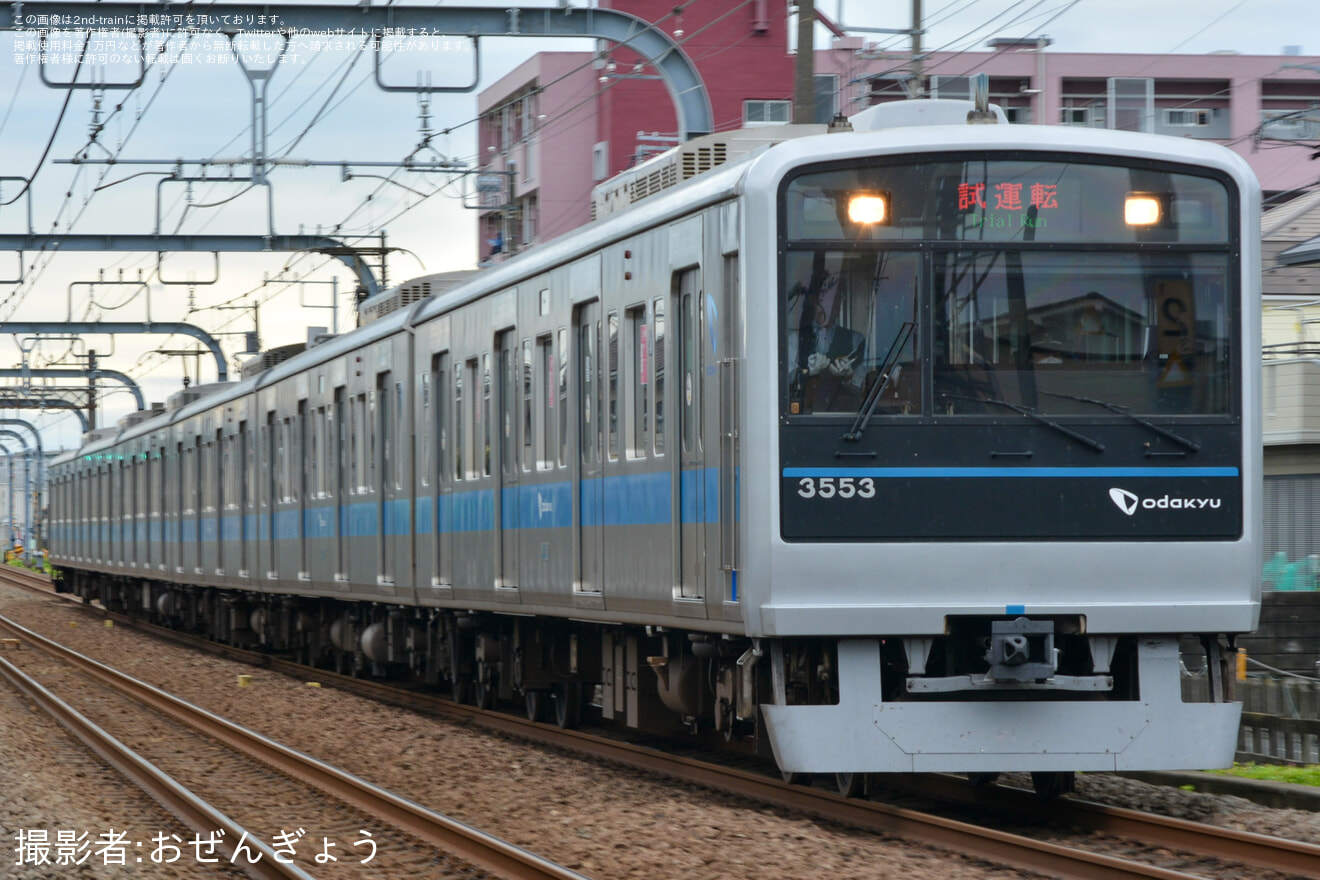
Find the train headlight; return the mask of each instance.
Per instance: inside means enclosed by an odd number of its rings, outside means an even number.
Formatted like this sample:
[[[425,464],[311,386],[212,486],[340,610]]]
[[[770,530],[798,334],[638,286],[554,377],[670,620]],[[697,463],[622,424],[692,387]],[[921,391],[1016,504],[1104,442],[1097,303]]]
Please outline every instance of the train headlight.
[[[888,219],[888,199],[886,195],[873,193],[859,193],[851,196],[848,203],[848,218],[850,222],[860,225],[877,225],[886,223]]]
[[[1125,222],[1130,226],[1153,226],[1161,222],[1162,210],[1162,202],[1158,195],[1147,193],[1128,193],[1125,200]]]

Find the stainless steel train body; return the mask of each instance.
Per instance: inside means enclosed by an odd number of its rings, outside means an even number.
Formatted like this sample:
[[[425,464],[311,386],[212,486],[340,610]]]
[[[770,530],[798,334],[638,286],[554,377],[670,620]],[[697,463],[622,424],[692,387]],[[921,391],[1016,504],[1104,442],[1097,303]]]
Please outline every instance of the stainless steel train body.
[[[967,124],[842,133],[789,140],[719,168],[239,383],[198,390],[199,400],[89,442],[53,467],[53,559],[77,593],[222,637],[363,671],[412,675],[484,701],[521,698],[532,715],[551,704],[564,724],[584,708],[631,727],[717,731],[772,751],[784,772],[1075,770],[1204,767],[1231,761],[1241,705],[1232,701],[1225,651],[1257,622],[1260,495],[1258,188],[1245,163],[1226,150],[1190,141],[1045,127]],[[1201,702],[1183,700],[1179,646],[1197,649],[1206,675]]]

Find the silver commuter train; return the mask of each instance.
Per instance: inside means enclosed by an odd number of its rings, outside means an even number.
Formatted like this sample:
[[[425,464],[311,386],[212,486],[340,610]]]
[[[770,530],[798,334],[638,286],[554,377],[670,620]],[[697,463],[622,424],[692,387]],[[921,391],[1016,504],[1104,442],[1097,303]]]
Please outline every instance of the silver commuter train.
[[[785,138],[655,195],[639,196],[670,157],[637,168],[609,196],[640,203],[238,383],[193,390],[194,401],[97,435],[52,467],[51,544],[67,590],[182,627],[353,671],[413,676],[483,704],[513,699],[568,726],[586,709],[624,726],[661,731],[714,731],[772,754],[785,775],[832,773],[849,793],[866,772],[1033,772],[1042,792],[1066,791],[1073,771],[1202,768],[1231,762],[1240,714],[1228,659],[1236,635],[1254,629],[1260,604],[1259,187],[1245,162],[1226,149],[1190,140],[1058,127],[952,124],[887,127],[880,107],[855,131]],[[1183,696],[1181,663],[1206,670],[1199,694]],[[967,109],[933,101],[920,107],[928,124]]]

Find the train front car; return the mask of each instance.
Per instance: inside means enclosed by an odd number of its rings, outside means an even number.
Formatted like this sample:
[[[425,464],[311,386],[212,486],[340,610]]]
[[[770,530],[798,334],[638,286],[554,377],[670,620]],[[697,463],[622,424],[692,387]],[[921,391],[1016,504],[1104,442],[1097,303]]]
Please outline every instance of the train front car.
[[[1260,487],[1258,186],[1244,161],[1219,146],[1142,135],[1006,125],[963,125],[835,135],[783,144],[753,165],[746,180],[748,250],[766,246],[778,259],[748,260],[749,327],[748,375],[749,420],[743,439],[746,471],[774,478],[745,481],[747,534],[768,536],[762,552],[749,552],[742,580],[751,634],[764,638],[772,669],[761,717],[784,772],[1034,771],[1039,787],[1059,789],[1078,771],[1223,767],[1232,761],[1241,708],[1233,699],[1229,653],[1236,635],[1253,630],[1258,616]],[[1185,699],[1179,663],[1206,674]]]

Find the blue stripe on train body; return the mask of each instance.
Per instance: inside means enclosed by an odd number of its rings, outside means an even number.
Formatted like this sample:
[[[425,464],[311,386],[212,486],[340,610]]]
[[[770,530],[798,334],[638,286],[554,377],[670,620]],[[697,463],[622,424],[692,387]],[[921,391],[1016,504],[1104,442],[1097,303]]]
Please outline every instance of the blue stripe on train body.
[[[383,515],[386,536],[490,531],[494,526],[495,489],[481,489],[438,496],[355,502],[343,505],[327,504],[305,509],[297,508],[262,514],[229,515],[221,518],[188,516],[167,524],[155,518],[143,527],[152,542],[162,541],[167,534],[176,533],[181,542],[197,542],[200,524],[201,541],[241,541],[245,537],[263,541],[271,539],[272,521],[275,541],[296,540],[301,534],[309,538],[357,538],[375,536]],[[579,489],[580,516],[583,527],[662,526],[672,523],[671,473],[664,471],[583,480]],[[573,522],[572,485],[570,481],[502,487],[500,525],[503,530],[571,528]],[[719,521],[719,468],[682,471],[680,521],[684,524],[711,524]],[[105,526],[88,528],[105,533]]]

